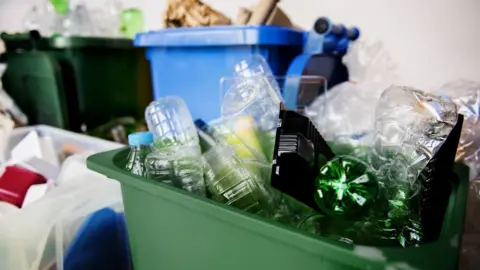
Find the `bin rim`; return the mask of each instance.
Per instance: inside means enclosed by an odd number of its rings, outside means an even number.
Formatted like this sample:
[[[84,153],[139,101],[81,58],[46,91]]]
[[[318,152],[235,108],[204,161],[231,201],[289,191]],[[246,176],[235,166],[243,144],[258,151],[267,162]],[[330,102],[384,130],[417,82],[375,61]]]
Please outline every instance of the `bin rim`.
[[[42,36],[37,39],[32,39],[28,33],[20,33],[12,34],[2,33],[1,38],[6,43],[22,42],[23,44],[28,43],[36,43],[36,46],[29,46],[32,48],[34,47],[41,50],[50,48],[57,49],[69,49],[73,48],[77,49],[86,48],[103,48],[126,49],[134,48],[132,39],[108,37],[93,37],[71,36],[52,36],[50,37]]]
[[[95,37],[66,36],[57,36],[55,37],[47,38],[51,47],[60,49],[81,48],[91,48],[93,47],[121,49],[129,49],[133,48],[133,43],[131,39],[121,38]]]
[[[262,45],[303,46],[303,39],[304,31],[292,28],[276,26],[260,25],[236,26],[226,25],[224,26],[196,27],[187,27],[163,29],[161,30],[138,33],[134,40],[134,45],[138,47],[195,47],[218,46]]]

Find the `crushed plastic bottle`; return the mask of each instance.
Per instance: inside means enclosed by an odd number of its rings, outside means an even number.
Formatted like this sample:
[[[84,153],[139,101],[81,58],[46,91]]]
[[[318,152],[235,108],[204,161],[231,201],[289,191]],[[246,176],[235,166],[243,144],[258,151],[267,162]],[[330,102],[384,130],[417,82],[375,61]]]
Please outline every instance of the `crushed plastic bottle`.
[[[397,157],[405,159],[406,165],[409,169],[408,179],[413,184],[430,159],[434,156],[456,123],[458,114],[456,106],[451,100],[425,93],[415,89],[405,87],[393,86],[385,91],[378,103],[376,112],[374,145],[370,161],[374,169],[379,169],[379,166],[385,164],[387,160],[392,160]]]
[[[221,108],[221,116],[227,118],[233,118],[241,116],[247,116],[253,119],[261,141],[262,149],[267,160],[271,162],[275,137],[275,130],[277,126],[279,109],[282,100],[279,87],[268,65],[262,57],[258,56],[248,60],[242,61],[235,66],[235,77],[223,78],[221,83],[222,93],[224,93]]]
[[[129,154],[127,158],[127,163],[125,169],[131,173],[140,176],[147,176],[146,171],[145,164],[145,160],[148,154],[152,153],[155,150],[153,146],[153,134],[150,132],[137,132],[135,133],[129,134],[128,139],[129,144],[131,149]]]
[[[168,96],[159,99],[151,103],[147,108],[145,112],[145,118],[150,131],[155,135],[154,143],[156,151],[148,155],[145,162],[147,170],[147,177],[168,184],[172,185],[205,197],[205,183],[203,177],[203,164],[200,162],[201,158],[201,150],[198,135],[190,114],[185,103],[181,98],[174,96]]]
[[[418,207],[418,194],[422,199],[423,203],[435,204],[439,200],[432,197],[431,193],[435,192],[440,198],[444,192],[441,179],[433,181],[428,177],[435,177],[435,171],[442,168],[431,168],[427,167],[436,155],[457,123],[458,117],[456,105],[449,99],[433,95],[409,87],[392,86],[384,92],[377,105],[375,123],[375,133],[369,159],[371,165],[385,190],[384,197],[388,204],[387,216],[374,218],[378,220],[385,220],[384,232],[403,246],[415,246],[428,238],[423,239],[425,231],[425,221],[420,218],[426,209],[424,205]],[[438,183],[437,187],[433,187],[433,183]],[[430,236],[435,233],[427,232]]]

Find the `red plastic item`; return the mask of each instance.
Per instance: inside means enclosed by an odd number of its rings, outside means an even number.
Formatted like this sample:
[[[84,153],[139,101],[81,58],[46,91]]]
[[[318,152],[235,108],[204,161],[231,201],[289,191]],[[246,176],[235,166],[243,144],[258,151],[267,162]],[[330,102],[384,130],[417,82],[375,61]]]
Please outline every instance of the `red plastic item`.
[[[3,174],[0,178],[0,201],[4,201],[14,205],[20,208],[24,201],[27,192],[29,188],[33,185],[46,183],[48,181],[41,175],[26,169],[16,166],[7,166]]]

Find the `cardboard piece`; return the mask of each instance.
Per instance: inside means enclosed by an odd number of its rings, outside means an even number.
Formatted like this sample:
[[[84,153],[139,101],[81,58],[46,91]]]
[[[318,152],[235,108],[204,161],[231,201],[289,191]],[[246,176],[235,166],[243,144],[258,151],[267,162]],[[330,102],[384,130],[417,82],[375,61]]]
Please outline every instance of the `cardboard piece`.
[[[257,25],[261,24],[266,25],[273,25],[301,29],[293,24],[290,19],[282,9],[277,5],[279,1],[277,0],[260,0],[257,4],[246,8],[241,7],[238,11],[237,16],[235,23],[237,25]]]
[[[236,25],[243,25],[247,24],[250,19],[252,14],[251,10],[250,10],[246,8],[240,7],[238,11],[238,13],[235,22]]]
[[[199,0],[168,0],[167,8],[164,14],[164,26],[168,28],[183,27],[209,26],[216,25],[227,25],[231,24],[231,20],[220,12],[212,8],[208,5]]]
[[[280,0],[260,0],[259,2],[253,11],[250,19],[248,22],[249,25],[253,25],[266,24],[267,21],[270,17],[276,6],[279,1]]]
[[[290,19],[284,12],[281,8],[277,6],[274,9],[270,15],[266,22],[266,25],[274,25],[288,27],[293,27],[293,25]]]

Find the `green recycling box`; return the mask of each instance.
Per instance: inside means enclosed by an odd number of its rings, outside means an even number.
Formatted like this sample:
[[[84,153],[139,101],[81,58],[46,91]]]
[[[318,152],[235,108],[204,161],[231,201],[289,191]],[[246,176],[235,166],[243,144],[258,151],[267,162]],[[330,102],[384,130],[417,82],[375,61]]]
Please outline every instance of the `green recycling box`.
[[[468,185],[469,169],[460,163],[455,165],[456,178],[451,181],[453,189],[445,216],[442,232],[438,240],[416,248],[371,247],[347,244],[307,233],[218,203],[148,179],[132,175],[122,170],[130,148],[123,148],[90,156],[86,162],[89,168],[121,183],[128,233],[135,270],[154,270],[158,269],[179,270],[191,269],[254,270],[317,270],[321,269],[336,270],[352,269],[443,270],[456,269],[459,254]]]
[[[37,31],[26,34],[2,34],[1,39],[5,42],[6,52],[1,58],[7,63],[7,68],[2,78],[3,86],[29,118],[31,124],[45,124],[75,131],[79,131],[84,127],[90,130],[115,118],[130,116],[142,120],[144,109],[153,98],[149,64],[145,57],[144,49],[133,47],[132,40],[126,39],[82,37],[70,37],[56,36],[49,38],[40,37]]]

